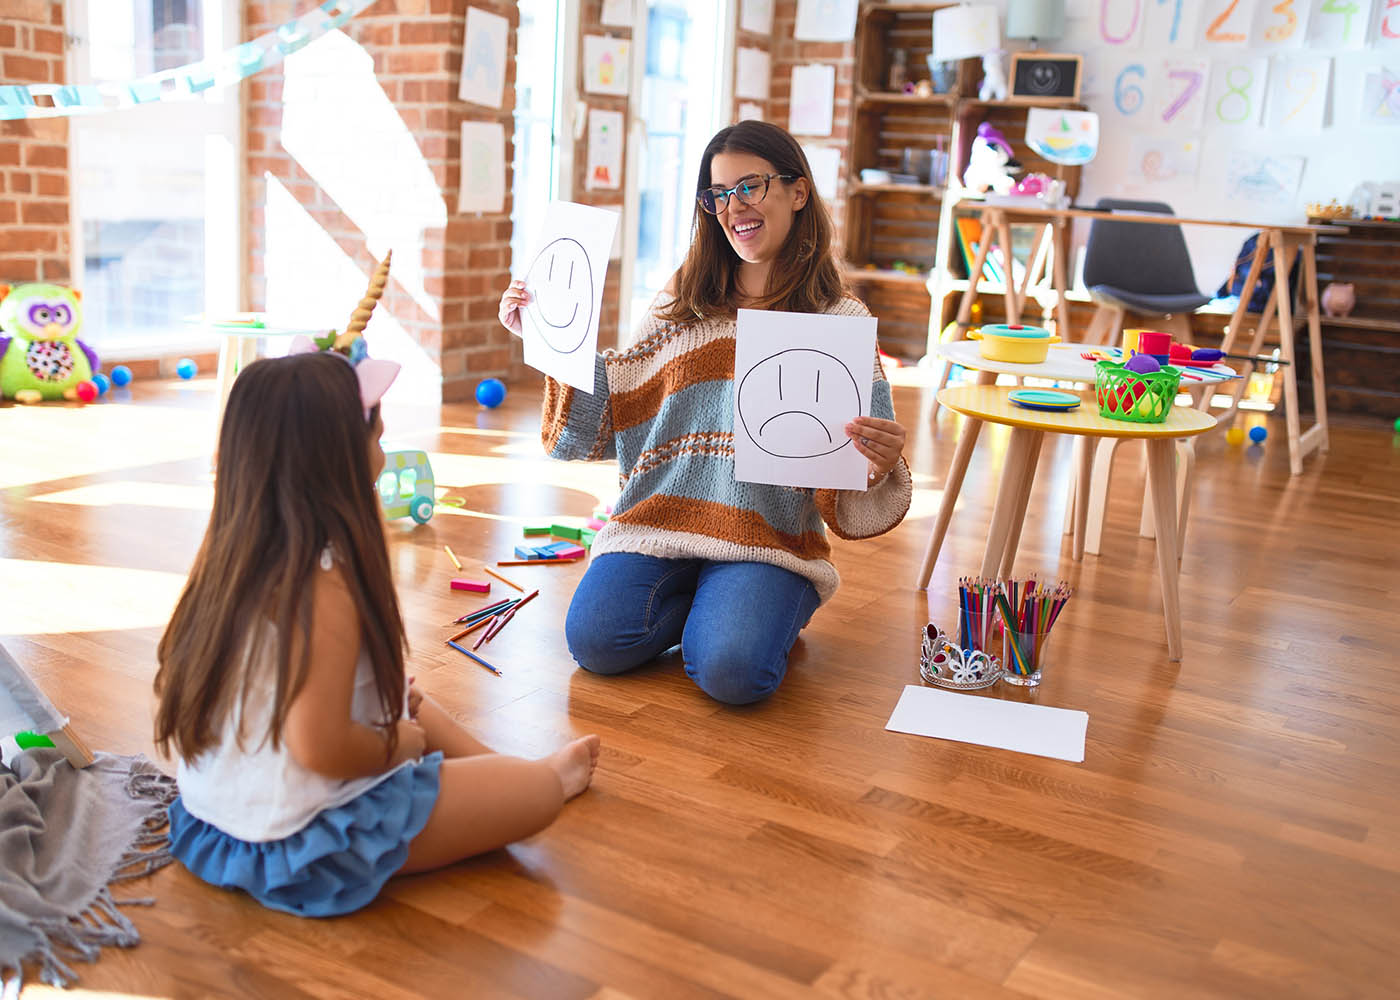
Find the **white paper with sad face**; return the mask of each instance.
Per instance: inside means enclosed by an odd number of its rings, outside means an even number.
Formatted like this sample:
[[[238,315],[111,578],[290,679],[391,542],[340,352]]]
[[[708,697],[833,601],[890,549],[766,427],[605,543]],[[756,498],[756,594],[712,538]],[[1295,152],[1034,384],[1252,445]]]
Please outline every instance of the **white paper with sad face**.
[[[546,210],[545,219],[532,250],[520,264],[525,270],[516,274],[523,279],[532,299],[521,312],[525,363],[558,380],[586,392],[593,393],[601,298],[618,216],[615,212],[568,202],[552,202]]]
[[[868,460],[857,451],[843,429],[852,418],[869,414],[876,346],[876,320],[872,317],[831,316],[742,309],[738,311],[734,387],[735,478],[739,481],[802,487],[864,490],[867,486]]]

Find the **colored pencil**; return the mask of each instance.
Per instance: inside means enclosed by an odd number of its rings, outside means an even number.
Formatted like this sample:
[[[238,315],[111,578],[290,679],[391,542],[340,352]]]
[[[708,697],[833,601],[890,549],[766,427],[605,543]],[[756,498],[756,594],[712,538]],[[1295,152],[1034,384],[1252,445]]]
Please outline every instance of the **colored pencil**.
[[[444,549],[458,572],[462,571],[463,567],[458,558],[450,547],[444,544]]]
[[[477,646],[490,641],[505,627],[517,611],[525,604],[538,595],[539,591],[535,589],[503,615],[499,617],[493,625],[478,639]]]
[[[580,556],[563,559],[509,560],[498,560],[496,566],[530,566],[564,564],[575,563],[582,560],[585,557]]]
[[[479,617],[486,614],[500,612],[507,610],[507,606],[512,604],[519,599],[505,598],[495,603],[469,613],[454,620],[453,624],[469,623]]]
[[[501,575],[493,571],[488,567],[483,567],[484,572],[488,574],[520,592],[524,593],[524,588]]]
[[[493,616],[486,616],[472,623],[462,630],[450,637],[447,641],[450,643],[459,639],[481,628],[487,627],[495,620]]]
[[[502,676],[502,672],[497,668],[471,651],[453,641],[449,641],[448,644],[493,673],[498,676]]]

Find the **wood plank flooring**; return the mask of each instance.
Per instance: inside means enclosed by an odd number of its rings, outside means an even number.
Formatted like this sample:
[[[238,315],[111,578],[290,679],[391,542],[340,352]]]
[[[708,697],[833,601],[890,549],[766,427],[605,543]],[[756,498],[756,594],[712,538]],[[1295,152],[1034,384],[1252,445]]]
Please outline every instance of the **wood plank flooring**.
[[[944,409],[931,425],[929,389],[896,388],[917,490],[911,517],[891,535],[834,546],[844,585],[799,639],[785,684],[768,703],[738,710],[711,703],[685,678],[677,655],[625,677],[601,678],[575,670],[563,644],[563,614],[583,567],[516,567],[504,573],[542,593],[488,648],[505,676],[495,677],[440,644],[446,622],[487,599],[449,592],[448,543],[469,569],[508,556],[524,523],[585,515],[616,492],[615,468],[551,462],[540,453],[537,388],[522,384],[500,409],[389,407],[386,443],[430,450],[438,483],[466,501],[421,527],[399,520],[387,529],[419,683],[498,750],[537,756],[574,734],[600,732],[605,748],[594,787],[537,838],[438,873],[395,881],[371,908],[343,920],[301,921],[205,886],[175,865],[120,894],[156,897],[155,906],[130,910],[145,941],[80,969],[84,989],[135,996],[624,998],[1393,997],[1400,950],[1400,528],[1400,439],[1378,425],[1334,424],[1331,450],[1290,479],[1280,419],[1263,448],[1204,447],[1181,569],[1185,658],[1168,663],[1151,542],[1136,535],[1143,476],[1132,449],[1123,449],[1101,555],[1075,565],[1060,529],[1071,460],[1068,442],[1047,440],[1016,567],[1078,587],[1056,631],[1039,703],[1088,711],[1087,760],[1074,764],[883,731],[903,684],[917,683],[919,626],[954,618],[957,578],[979,565],[1006,430],[986,427],[927,596],[912,587],[960,419]],[[0,635],[95,748],[150,753],[154,648],[204,528],[211,489],[212,382],[138,382],[133,396],[88,407],[0,408]]]

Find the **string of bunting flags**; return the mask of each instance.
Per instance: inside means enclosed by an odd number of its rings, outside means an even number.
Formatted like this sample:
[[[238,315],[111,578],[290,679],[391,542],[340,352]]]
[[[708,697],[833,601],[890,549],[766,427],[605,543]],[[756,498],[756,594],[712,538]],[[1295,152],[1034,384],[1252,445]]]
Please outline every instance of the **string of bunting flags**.
[[[71,115],[100,113],[154,103],[191,99],[212,88],[230,85],[281,62],[287,56],[347,22],[373,4],[376,0],[325,0],[317,6],[253,40],[234,46],[217,56],[127,81],[106,81],[89,85],[36,84],[0,86],[0,120],[62,117]]]

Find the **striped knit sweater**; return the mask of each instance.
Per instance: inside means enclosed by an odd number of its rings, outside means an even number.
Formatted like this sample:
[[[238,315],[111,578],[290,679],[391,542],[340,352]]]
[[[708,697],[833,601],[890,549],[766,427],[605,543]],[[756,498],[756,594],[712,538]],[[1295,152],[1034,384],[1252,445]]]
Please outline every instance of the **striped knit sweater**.
[[[629,552],[667,558],[770,563],[808,578],[824,603],[836,591],[840,577],[831,562],[824,524],[842,538],[874,537],[895,527],[909,510],[913,482],[903,457],[882,481],[866,491],[797,488],[739,482],[734,478],[733,391],[736,320],[723,318],[676,325],[657,318],[658,299],[629,349],[601,352],[596,361],[595,392],[591,395],[546,378],[541,437],[550,456],[563,459],[619,459],[621,492],[612,517],[593,541],[592,553]],[[876,355],[870,415],[893,420],[892,392]],[[832,315],[868,316],[861,301],[847,297],[830,310]]]

